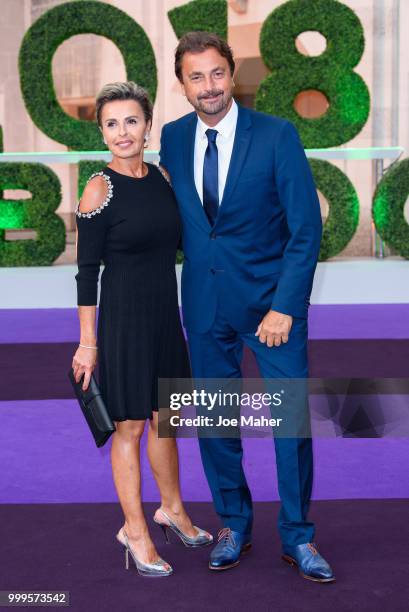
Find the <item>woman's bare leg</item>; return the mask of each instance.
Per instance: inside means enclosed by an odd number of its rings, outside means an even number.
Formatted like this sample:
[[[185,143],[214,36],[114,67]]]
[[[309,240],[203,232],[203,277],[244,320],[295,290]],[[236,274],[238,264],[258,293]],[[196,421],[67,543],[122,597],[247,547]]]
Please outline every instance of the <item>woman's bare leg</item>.
[[[153,411],[153,416],[149,424],[147,452],[151,467],[161,495],[161,507],[177,524],[180,529],[188,536],[195,537],[197,533],[193,526],[191,521],[184,508],[180,492],[178,451],[175,438],[158,438],[158,413]]]
[[[151,563],[157,560],[159,556],[150,537],[142,507],[141,494],[140,451],[140,442],[145,426],[145,421],[131,420],[116,422],[116,430],[113,435],[111,451],[112,470],[114,482],[125,519],[124,528],[128,537],[129,543],[138,559],[143,563]]]

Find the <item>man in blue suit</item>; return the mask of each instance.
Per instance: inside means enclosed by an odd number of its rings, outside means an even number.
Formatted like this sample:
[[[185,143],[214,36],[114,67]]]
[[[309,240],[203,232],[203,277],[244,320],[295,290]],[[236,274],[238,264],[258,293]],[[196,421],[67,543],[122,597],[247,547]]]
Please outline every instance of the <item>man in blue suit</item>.
[[[184,94],[196,111],[163,126],[161,141],[161,165],[169,172],[182,217],[184,262],[182,276],[182,306],[194,378],[240,378],[243,343],[253,350],[263,378],[307,378],[307,315],[314,274],[319,252],[322,227],[319,202],[308,162],[294,126],[288,121],[242,107],[233,100],[234,59],[227,43],[216,35],[204,32],[190,32],[180,40],[175,56],[175,70]],[[314,525],[307,520],[312,484],[313,459],[311,437],[275,438],[275,444],[279,491],[282,504],[278,521],[284,560],[298,567],[303,577],[320,582],[334,581],[333,572],[313,543]],[[199,441],[203,464],[216,509],[223,525],[217,546],[211,552],[209,566],[211,570],[222,570],[237,566],[242,553],[250,548],[253,515],[251,495],[242,466],[242,446],[240,438],[201,437]]]

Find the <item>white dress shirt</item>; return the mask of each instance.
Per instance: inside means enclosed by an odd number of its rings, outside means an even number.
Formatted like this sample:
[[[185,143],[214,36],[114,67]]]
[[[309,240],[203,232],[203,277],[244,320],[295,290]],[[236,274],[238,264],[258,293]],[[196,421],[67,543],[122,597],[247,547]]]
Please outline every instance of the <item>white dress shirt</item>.
[[[226,115],[218,124],[211,128],[218,131],[216,142],[218,153],[218,179],[219,203],[221,203],[232,153],[238,114],[238,108],[236,103],[233,98],[231,107]],[[195,139],[194,158],[194,177],[196,188],[203,205],[203,174],[204,156],[209,142],[205,131],[211,127],[207,125],[198,117]]]

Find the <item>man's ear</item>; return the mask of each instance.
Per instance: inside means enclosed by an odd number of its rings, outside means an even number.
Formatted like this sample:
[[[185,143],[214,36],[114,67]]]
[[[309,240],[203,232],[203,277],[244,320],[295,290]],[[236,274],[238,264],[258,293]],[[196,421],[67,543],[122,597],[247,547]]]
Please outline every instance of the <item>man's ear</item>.
[[[184,86],[183,82],[179,81],[182,95],[186,96],[185,86]]]

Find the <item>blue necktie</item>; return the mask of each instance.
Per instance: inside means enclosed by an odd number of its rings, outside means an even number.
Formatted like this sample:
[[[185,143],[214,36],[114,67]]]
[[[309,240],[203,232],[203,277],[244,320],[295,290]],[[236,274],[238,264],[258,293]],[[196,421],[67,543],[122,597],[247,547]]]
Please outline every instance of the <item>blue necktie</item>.
[[[213,226],[217,215],[219,206],[218,183],[218,151],[216,143],[217,130],[207,129],[206,133],[208,140],[208,145],[205,153],[203,171],[203,206],[211,225]]]

